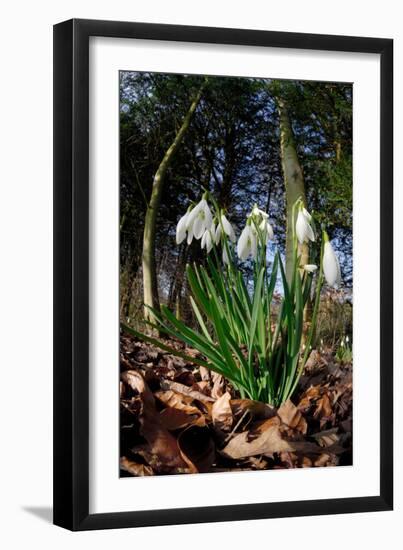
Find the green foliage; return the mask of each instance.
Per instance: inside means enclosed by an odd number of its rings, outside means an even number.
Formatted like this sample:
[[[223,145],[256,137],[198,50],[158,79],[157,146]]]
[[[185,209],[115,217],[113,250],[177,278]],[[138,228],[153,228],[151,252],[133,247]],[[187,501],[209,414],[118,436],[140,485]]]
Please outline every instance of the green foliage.
[[[322,265],[318,275],[315,307],[310,332],[306,335],[306,347],[302,344],[304,335],[303,324],[303,313],[310,292],[313,275],[300,269],[297,239],[294,237],[294,261],[291,283],[287,282],[283,263],[277,251],[270,271],[266,264],[266,239],[259,233],[259,249],[254,265],[253,289],[250,294],[242,273],[238,268],[231,244],[224,234],[222,246],[226,248],[229,259],[228,265],[222,265],[215,247],[213,257],[208,256],[207,265],[187,265],[187,279],[192,292],[191,303],[198,325],[196,330],[177,318],[166,306],[162,306],[160,312],[152,310],[159,324],[147,323],[152,329],[181,341],[202,353],[206,360],[195,360],[180,351],[179,355],[204,366],[226,377],[242,395],[278,406],[290,397],[295,390],[310,350],[315,328],[322,278]],[[123,326],[124,330],[144,340],[178,355],[176,350],[153,337]],[[279,274],[283,291],[280,307],[274,307],[274,292]]]
[[[340,362],[344,363],[348,363],[352,361],[352,350],[345,338],[343,337],[338,348],[336,353],[336,357]]]

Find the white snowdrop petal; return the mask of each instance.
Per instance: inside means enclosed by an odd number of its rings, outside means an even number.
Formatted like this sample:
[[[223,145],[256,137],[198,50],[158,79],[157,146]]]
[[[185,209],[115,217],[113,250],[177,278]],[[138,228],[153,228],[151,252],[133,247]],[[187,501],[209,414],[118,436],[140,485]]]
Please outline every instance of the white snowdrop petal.
[[[309,222],[308,216],[303,212],[307,212],[304,208],[303,210],[299,210],[296,223],[296,232],[299,243],[302,244],[308,240],[315,241],[315,236],[312,228]]]
[[[177,227],[177,229],[181,231],[184,229],[186,229],[186,225],[188,217],[188,213],[186,213],[186,214],[182,216],[178,222]]]
[[[245,261],[247,258],[249,254],[249,250],[248,243],[246,243],[241,247],[239,248],[238,253],[238,257],[243,261]]]
[[[177,225],[176,232],[176,242],[177,244],[181,244],[185,238],[186,236],[186,226],[188,214],[186,213],[185,215],[181,217]]]
[[[211,235],[210,231],[207,231],[206,234],[206,238],[205,242],[207,254],[208,252],[209,254],[213,247],[213,244]]]
[[[221,232],[222,232],[221,228],[221,224],[219,223],[217,226],[215,234],[215,244],[218,245],[220,241],[221,237]]]
[[[241,260],[247,259],[246,258],[248,254],[247,251],[248,241],[250,233],[250,226],[247,225],[243,230],[238,241],[237,246],[237,253]]]
[[[317,269],[317,265],[313,264],[305,264],[303,267],[304,270],[311,273],[316,271]]]
[[[205,223],[205,227],[209,230],[212,225],[212,221],[213,219],[211,211],[207,203],[206,204],[203,210],[204,211],[205,219],[204,218]]]
[[[306,226],[308,225],[306,219],[302,213],[301,214],[301,210],[298,214],[296,224],[296,232],[297,238],[300,244],[304,243],[306,239],[306,231],[307,233]]]
[[[315,236],[312,228],[309,223],[305,224],[307,225],[306,230],[306,234],[307,238],[313,242],[315,241]]]
[[[202,236],[205,229],[205,226],[204,221],[201,215],[198,215],[195,220],[193,224],[192,231],[193,229],[193,234],[196,239],[200,239]]]
[[[267,222],[266,226],[267,234],[267,240],[272,240],[274,237],[274,232],[272,227],[270,223]]]
[[[224,231],[229,237],[232,242],[235,242],[236,239],[235,234],[233,228],[231,224],[228,220],[225,215],[222,215],[221,220]]]
[[[199,205],[196,205],[188,214],[186,224],[186,229],[189,230],[192,226],[194,222],[199,211]]]
[[[323,265],[323,270],[325,278],[328,284],[333,287],[339,285],[341,282],[341,278],[339,262],[336,255],[330,242],[327,241],[324,246]]]
[[[253,259],[256,259],[257,255],[257,240],[255,236],[253,234],[251,237],[250,253]]]
[[[176,244],[178,245],[182,243],[186,237],[186,229],[182,231],[178,231],[178,229],[177,228],[176,235]]]
[[[205,249],[204,248],[206,244],[206,236],[208,233],[208,231],[205,231],[202,237],[201,242],[201,249]]]

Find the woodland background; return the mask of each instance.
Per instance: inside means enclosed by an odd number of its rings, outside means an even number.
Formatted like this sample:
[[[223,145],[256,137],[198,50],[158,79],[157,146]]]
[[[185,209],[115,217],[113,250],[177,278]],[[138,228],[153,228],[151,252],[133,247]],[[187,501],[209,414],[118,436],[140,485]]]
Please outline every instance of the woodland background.
[[[351,339],[353,267],[352,244],[352,85],[348,83],[266,80],[249,78],[209,77],[173,74],[120,72],[120,316],[123,321],[137,328],[141,327],[144,302],[156,307],[163,302],[191,324],[192,316],[188,303],[188,290],[184,273],[186,263],[204,260],[199,242],[175,244],[176,223],[192,201],[198,201],[204,189],[209,189],[222,207],[228,209],[230,219],[239,234],[254,203],[268,212],[274,229],[276,246],[285,254],[286,244],[286,223],[291,197],[287,191],[287,179],[296,181],[310,211],[314,212],[317,221],[326,227],[341,262],[343,285],[340,290],[327,290],[322,299],[319,338],[327,345],[336,348],[347,333]],[[153,209],[151,240],[144,241],[144,228]],[[144,277],[145,265],[152,267],[148,277]],[[242,268],[247,273],[249,267],[246,263]]]

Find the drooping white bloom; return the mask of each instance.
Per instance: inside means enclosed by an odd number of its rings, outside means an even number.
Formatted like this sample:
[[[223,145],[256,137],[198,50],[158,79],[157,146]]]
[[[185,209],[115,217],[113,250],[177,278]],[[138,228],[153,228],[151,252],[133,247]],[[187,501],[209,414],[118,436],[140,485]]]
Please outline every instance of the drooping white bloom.
[[[210,252],[213,246],[213,243],[211,234],[211,230],[206,230],[203,235],[201,241],[201,247],[202,249],[206,248],[207,253],[211,253]]]
[[[257,241],[256,234],[248,223],[243,230],[237,244],[237,254],[241,260],[246,260],[250,254],[255,260],[257,253]]]
[[[273,229],[271,225],[268,220],[269,217],[267,213],[260,209],[255,205],[252,210],[250,216],[253,219],[254,223],[261,233],[265,244],[267,244],[269,240],[273,239],[274,235]]]
[[[178,245],[181,244],[186,237],[186,233],[187,231],[186,226],[189,213],[188,211],[184,216],[181,217],[177,225],[176,230],[176,242]]]
[[[302,209],[303,214],[307,219],[309,223],[312,219],[312,216],[311,215],[305,208],[304,206]]]
[[[262,233],[264,238],[266,239],[266,245],[268,241],[274,238],[274,234],[273,229],[267,218],[263,218],[259,225],[259,228]]]
[[[323,260],[323,270],[325,278],[329,286],[335,287],[340,285],[341,281],[340,265],[338,259],[330,242],[327,240],[324,245]]]
[[[268,219],[268,217],[269,217],[267,213],[257,207],[257,205],[255,205],[252,210],[251,215],[259,217],[260,216],[264,219]]]
[[[221,229],[221,225],[219,222],[218,224],[215,231],[214,240],[216,245],[218,245],[220,241],[221,237],[222,230]]]
[[[236,238],[234,230],[231,224],[228,220],[224,214],[222,214],[221,217],[221,223],[224,231],[233,243],[234,242],[236,241]]]
[[[296,233],[299,243],[302,244],[305,242],[308,242],[308,240],[315,241],[315,236],[312,228],[310,222],[312,218],[308,211],[304,208],[299,210],[296,223]]]
[[[222,253],[222,260],[224,264],[229,265],[230,262],[229,259],[226,246],[223,246]]]
[[[303,267],[304,270],[311,273],[315,272],[317,269],[317,265],[313,264],[305,264]]]
[[[196,239],[200,239],[204,233],[206,229],[210,229],[212,222],[212,215],[209,207],[207,201],[203,198],[191,211],[188,216],[186,224],[186,228],[188,232],[193,234]]]

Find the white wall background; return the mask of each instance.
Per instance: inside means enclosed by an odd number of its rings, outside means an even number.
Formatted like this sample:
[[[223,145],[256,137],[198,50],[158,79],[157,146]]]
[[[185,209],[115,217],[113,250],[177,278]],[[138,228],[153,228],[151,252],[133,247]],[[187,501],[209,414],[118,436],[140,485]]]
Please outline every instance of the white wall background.
[[[138,2],[123,0],[91,2],[87,0],[31,1],[13,0],[2,7],[0,113],[1,149],[0,250],[0,372],[2,377],[0,387],[0,542],[4,548],[86,548],[90,545],[99,548],[156,547],[197,550],[224,546],[235,550],[250,546],[304,549],[323,545],[327,550],[358,547],[367,549],[378,548],[402,539],[403,503],[401,464],[403,459],[402,421],[403,408],[399,390],[403,381],[399,360],[403,353],[402,320],[403,294],[395,288],[395,313],[396,477],[395,511],[386,513],[333,516],[138,529],[74,534],[52,526],[50,522],[51,491],[52,421],[51,396],[52,378],[52,211],[52,24],[72,17],[216,26],[303,32],[389,37],[395,39],[395,201],[396,224],[395,255],[396,259],[395,280],[403,280],[402,240],[403,220],[397,218],[403,204],[402,188],[397,184],[403,175],[399,154],[403,149],[403,112],[401,100],[403,96],[403,43],[402,16],[397,0],[365,0],[329,2],[290,0],[286,2],[227,0],[204,0],[198,3],[177,0]]]

